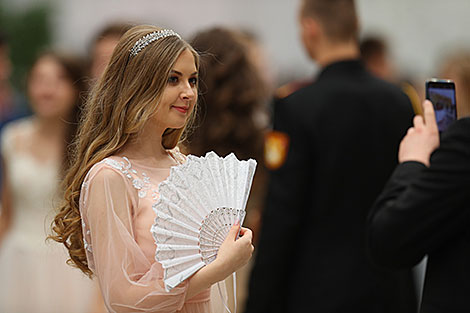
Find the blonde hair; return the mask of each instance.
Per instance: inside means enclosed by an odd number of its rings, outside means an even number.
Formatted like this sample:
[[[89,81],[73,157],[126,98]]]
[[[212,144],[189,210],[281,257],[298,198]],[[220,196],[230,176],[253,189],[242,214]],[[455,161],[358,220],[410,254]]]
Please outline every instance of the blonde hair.
[[[69,252],[70,258],[67,262],[72,265],[77,267],[90,277],[93,273],[88,266],[83,242],[82,223],[79,208],[79,202],[81,186],[86,175],[93,165],[105,158],[114,154],[124,147],[126,143],[138,136],[142,131],[145,124],[156,111],[166,85],[170,72],[181,52],[187,49],[193,54],[197,68],[199,68],[199,56],[188,43],[175,36],[166,37],[153,42],[147,46],[135,56],[131,57],[129,52],[137,40],[150,33],[161,29],[154,26],[146,25],[140,25],[132,28],[123,35],[115,49],[107,67],[101,78],[93,89],[86,103],[77,135],[73,148],[72,162],[63,182],[64,198],[62,205],[58,208],[58,212],[52,223],[52,234],[50,238],[65,245]],[[166,149],[173,149],[182,139],[182,135],[184,131],[194,119],[195,109],[183,129],[168,129],[163,133],[162,144]]]

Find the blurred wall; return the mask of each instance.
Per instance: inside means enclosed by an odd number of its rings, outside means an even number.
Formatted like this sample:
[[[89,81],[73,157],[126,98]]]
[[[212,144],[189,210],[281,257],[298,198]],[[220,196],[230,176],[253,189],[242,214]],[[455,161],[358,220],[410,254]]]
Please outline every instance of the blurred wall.
[[[280,83],[292,78],[311,76],[317,68],[307,58],[300,44],[297,23],[297,11],[300,0],[238,0],[234,1],[220,0],[132,0],[49,0],[57,6],[53,16],[54,41],[58,47],[69,49],[75,49],[82,53],[86,53],[88,44],[94,33],[109,21],[120,20],[142,23],[149,23],[173,28],[187,39],[198,30],[220,24],[252,30],[259,36],[267,51],[274,71]],[[435,72],[436,63],[445,51],[457,45],[470,47],[470,32],[468,32],[470,7],[470,0],[450,0],[445,2],[440,0],[357,0],[357,5],[362,25],[362,32],[384,35],[388,40],[394,57],[398,66],[417,77],[432,76]],[[10,5],[19,9],[39,0],[3,0]]]

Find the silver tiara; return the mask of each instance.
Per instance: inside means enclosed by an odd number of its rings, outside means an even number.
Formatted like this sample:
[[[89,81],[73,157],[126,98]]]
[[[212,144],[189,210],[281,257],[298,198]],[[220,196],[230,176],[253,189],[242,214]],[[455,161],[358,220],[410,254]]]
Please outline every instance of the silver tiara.
[[[137,41],[134,45],[132,49],[130,49],[130,54],[133,58],[135,56],[143,49],[148,45],[153,42],[159,39],[171,36],[175,36],[181,39],[180,35],[172,30],[168,29],[161,29],[163,30],[156,31],[148,34],[143,37]]]

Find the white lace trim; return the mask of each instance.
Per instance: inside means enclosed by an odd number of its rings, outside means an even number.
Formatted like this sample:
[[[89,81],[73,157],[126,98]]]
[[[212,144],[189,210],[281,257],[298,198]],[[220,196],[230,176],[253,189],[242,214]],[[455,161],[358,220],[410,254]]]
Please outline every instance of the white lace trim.
[[[117,161],[112,159],[104,159],[105,163],[120,171],[128,178],[132,180],[132,184],[135,189],[138,190],[138,194],[139,198],[143,198],[147,196],[148,192],[151,191],[153,200],[157,200],[158,196],[157,188],[151,189],[150,177],[144,172],[141,173],[142,178],[132,176],[131,173],[139,176],[138,172],[133,168],[131,163],[127,157],[123,157],[125,162],[121,161]]]

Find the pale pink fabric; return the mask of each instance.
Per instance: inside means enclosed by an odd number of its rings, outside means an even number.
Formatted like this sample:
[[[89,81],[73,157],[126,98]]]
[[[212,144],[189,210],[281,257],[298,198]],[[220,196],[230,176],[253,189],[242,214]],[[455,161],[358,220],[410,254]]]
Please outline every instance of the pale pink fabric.
[[[156,246],[150,230],[156,216],[151,206],[158,197],[157,189],[160,182],[166,179],[169,174],[170,168],[153,168],[123,157],[112,156],[94,165],[87,175],[82,186],[80,205],[84,238],[89,266],[98,278],[107,309],[111,312],[162,312],[206,313],[212,312],[210,301],[210,288],[185,302],[185,297],[188,285],[187,280],[169,292],[165,291],[163,281],[163,268],[154,258]],[[177,164],[184,161],[184,156],[176,150],[169,151]]]

